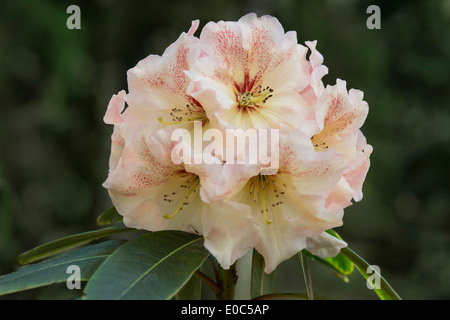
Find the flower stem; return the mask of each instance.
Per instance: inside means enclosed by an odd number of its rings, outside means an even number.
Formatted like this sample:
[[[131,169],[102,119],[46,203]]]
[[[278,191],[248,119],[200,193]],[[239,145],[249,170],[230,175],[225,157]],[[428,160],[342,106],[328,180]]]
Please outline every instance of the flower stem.
[[[201,271],[197,270],[194,274],[208,285],[213,291],[216,295],[219,294],[221,289],[213,280],[203,273]]]
[[[307,291],[307,296],[309,300],[314,300],[314,296],[313,291],[311,277],[308,261],[304,251],[302,251],[298,253],[300,260],[303,273],[306,287]]]
[[[233,264],[228,270],[222,269],[224,268],[219,267],[218,276],[218,280],[219,278],[218,284],[221,288],[220,292],[216,295],[218,300],[234,300],[234,296],[236,284],[238,279],[236,272],[236,264]]]

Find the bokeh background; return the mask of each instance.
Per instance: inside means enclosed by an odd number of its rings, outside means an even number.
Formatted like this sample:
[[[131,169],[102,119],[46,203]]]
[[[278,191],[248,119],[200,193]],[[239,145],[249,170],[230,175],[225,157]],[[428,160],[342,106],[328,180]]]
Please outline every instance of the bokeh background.
[[[98,214],[112,205],[102,185],[107,175],[112,128],[101,121],[111,95],[127,88],[126,71],[149,54],[159,54],[183,32],[188,30],[193,19],[200,19],[202,28],[208,21],[237,20],[246,13],[269,14],[277,17],[286,30],[296,30],[299,42],[318,39],[318,50],[323,54],[329,73],[324,79],[325,84],[334,85],[337,77],[346,80],[349,87],[363,90],[371,111],[362,130],[374,148],[371,167],[364,186],[364,200],[346,209],[344,225],[337,230],[355,251],[381,268],[381,272],[404,299],[450,299],[450,108],[450,40],[450,0],[418,1],[388,1],[210,0],[206,1],[180,0],[121,1],[117,0],[70,1],[53,0],[2,0],[0,8],[0,275],[15,270],[17,255],[35,246],[60,237],[96,228],[95,221]],[[313,285],[316,293],[337,299],[376,299],[357,272],[351,275],[349,283],[344,283],[321,265],[311,263]],[[280,266],[275,277],[278,289],[290,292],[305,291],[298,259],[294,257]],[[68,290],[63,287],[39,289],[3,297],[9,299],[65,299]],[[370,30],[366,27],[367,7],[375,3],[381,8],[381,30]],[[81,30],[68,30],[66,9],[71,4],[78,4],[81,10]]]

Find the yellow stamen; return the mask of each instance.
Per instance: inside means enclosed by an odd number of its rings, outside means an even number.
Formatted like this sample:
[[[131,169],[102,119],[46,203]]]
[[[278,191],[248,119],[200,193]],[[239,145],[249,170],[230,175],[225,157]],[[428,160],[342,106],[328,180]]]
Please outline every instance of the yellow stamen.
[[[168,122],[164,121],[160,116],[158,119],[158,120],[161,124],[166,125],[172,125],[181,123],[194,121],[199,120],[199,121],[204,119],[203,117],[199,117],[185,118],[181,119],[183,120],[177,121]]]
[[[238,96],[239,105],[242,107],[251,107],[258,106],[262,103],[265,103],[272,95],[273,90],[272,89],[268,87],[264,89],[260,87],[258,91],[252,92],[246,92],[242,93],[240,92],[237,94]]]
[[[265,187],[266,187],[265,184],[266,184],[264,175],[260,175],[260,176],[262,179],[262,186],[260,186],[261,198],[261,204],[265,222],[267,223],[265,224],[270,224],[274,221],[273,220],[269,220],[267,214],[266,202]]]
[[[192,193],[198,190],[197,187],[199,185],[200,181],[198,177],[194,178],[196,179],[195,181],[189,189],[189,190],[184,198],[181,202],[177,209],[171,214],[166,213],[163,217],[167,219],[171,219],[174,218],[186,203],[187,199],[188,200]]]

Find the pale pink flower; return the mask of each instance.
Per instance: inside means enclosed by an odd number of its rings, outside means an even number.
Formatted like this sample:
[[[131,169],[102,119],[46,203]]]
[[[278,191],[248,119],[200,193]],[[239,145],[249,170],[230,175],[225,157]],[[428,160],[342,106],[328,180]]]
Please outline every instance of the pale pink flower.
[[[285,32],[277,19],[269,16],[258,17],[250,13],[236,22],[208,22],[197,39],[194,35],[199,23],[194,21],[188,33],[183,33],[161,56],[149,55],[128,72],[129,95],[122,91],[111,99],[104,121],[114,125],[109,175],[104,185],[127,226],[148,230],[181,230],[203,235],[205,246],[225,270],[253,247],[265,257],[265,272],[270,273],[280,263],[303,249],[324,257],[336,255],[346,243],[327,234],[325,230],[342,225],[344,207],[362,198],[362,186],[370,164],[369,156],[372,151],[360,129],[367,115],[368,107],[360,90],[347,91],[345,82],[338,79],[336,85],[324,87],[322,77],[329,71],[323,64],[323,56],[316,50],[317,41],[306,42],[306,47],[297,43],[296,32]],[[195,149],[198,137],[181,141],[192,153],[190,157],[172,153],[175,143],[171,139],[171,133],[176,129],[194,130],[194,121],[200,121],[202,130],[210,128],[222,131],[229,128],[251,129],[264,128],[280,129],[278,172],[268,175],[263,164],[236,164],[234,160],[246,155],[246,150],[240,150],[232,157],[224,156],[223,149],[207,154],[205,148]],[[208,165],[203,161],[205,157],[211,160]],[[311,53],[307,59],[308,47]]]
[[[324,89],[317,102],[316,109],[316,117],[318,129],[311,139],[316,151],[322,152],[332,149],[343,155],[345,159],[345,169],[341,180],[335,188],[327,201],[329,205],[347,206],[351,204],[351,199],[358,201],[362,199],[362,185],[364,181],[370,165],[370,155],[372,151],[372,147],[366,143],[366,140],[360,129],[366,119],[368,112],[368,104],[363,99],[363,92],[359,90],[351,89],[347,91],[345,81],[338,79],[336,85],[332,86],[328,86]]]
[[[199,39],[193,35],[199,26],[199,20],[192,21],[192,26],[187,33],[182,33],[177,40],[168,47],[161,56],[152,54],[142,60],[133,68],[127,71],[129,92],[125,99],[128,105],[133,108],[135,113],[139,114],[141,122],[146,124],[153,133],[162,128],[170,130],[177,128],[192,128],[193,121],[207,122],[206,114],[201,104],[186,92],[190,81],[186,77],[185,73],[198,58],[201,53],[201,49],[199,45]]]
[[[226,269],[252,247],[256,241],[251,238],[254,232],[247,232],[252,226],[249,222],[252,218],[249,209],[237,203],[223,201],[212,206],[201,200],[199,175],[185,171],[184,165],[175,165],[170,157],[173,146],[170,139],[171,132],[178,128],[193,129],[194,121],[201,121],[204,127],[208,128],[208,120],[202,107],[197,101],[186,93],[188,81],[184,73],[200,54],[197,37],[192,36],[198,27],[198,21],[194,21],[191,28],[187,34],[183,33],[176,42],[167,48],[162,56],[150,55],[128,71],[129,95],[122,91],[111,99],[104,121],[114,125],[110,161],[110,172],[104,184],[116,209],[124,217],[123,222],[130,227],[152,231],[163,230],[179,230],[201,234],[205,239],[205,246]],[[198,170],[203,179],[208,178],[199,166]],[[125,111],[125,100],[129,106]],[[208,170],[212,176],[214,171]],[[231,228],[230,221],[235,225]]]
[[[253,219],[249,207],[232,201],[223,201],[212,204],[203,201],[200,180],[213,182],[217,167],[211,166],[205,167],[201,165],[194,168],[197,173],[187,171],[183,164],[175,165],[171,158],[172,145],[168,130],[161,130],[151,135],[148,126],[134,123],[133,107],[125,109],[125,92],[121,91],[118,95],[113,95],[104,118],[106,123],[114,125],[112,140],[109,175],[103,185],[107,190],[116,209],[123,217],[124,224],[129,227],[151,231],[168,230],[179,230],[203,235],[205,247],[212,253],[223,267],[227,268],[254,246],[258,238],[251,223]]]
[[[247,206],[250,210],[253,217],[252,223],[257,227],[253,230],[259,240],[253,247],[265,257],[265,273],[271,273],[277,265],[303,249],[307,249],[322,256],[335,256],[342,247],[346,246],[345,242],[324,234],[325,230],[342,225],[343,207],[326,208],[326,199],[341,178],[344,170],[344,156],[332,150],[325,152],[316,152],[309,138],[301,130],[283,130],[280,139],[280,165],[277,173],[273,175],[267,175],[261,174],[261,167],[224,163],[220,171],[218,169],[214,180],[202,179],[202,188],[205,201],[209,201],[213,205],[222,201],[229,201]],[[197,167],[185,165],[188,171],[195,171]]]
[[[308,134],[313,134],[319,130],[318,124],[316,120],[316,104],[320,95],[324,92],[324,86],[322,79],[328,72],[328,68],[323,65],[323,57],[316,48],[317,44],[317,41],[307,41],[306,45],[310,48],[311,52],[308,63],[309,63],[310,81],[308,85],[300,91],[300,94],[306,103],[302,107],[307,110],[305,120],[301,127],[304,132]]]
[[[346,244],[322,232],[342,224],[342,212],[338,209],[325,209],[325,198],[342,174],[343,157],[332,151],[325,153],[315,152],[309,139],[300,131],[294,131],[289,135],[282,134],[281,162],[278,174],[271,176],[260,175],[261,169],[259,165],[238,164],[186,164],[174,165],[170,156],[173,145],[168,138],[166,129],[150,135],[145,126],[133,124],[132,108],[124,109],[124,90],[111,99],[104,121],[114,125],[109,175],[104,184],[116,209],[124,218],[124,223],[130,227],[152,231],[165,230],[179,230],[204,235],[205,246],[216,258],[223,268],[227,268],[254,246],[266,259],[266,272],[272,272],[278,264],[304,248],[322,256],[333,256]]]
[[[124,122],[123,116],[121,114],[125,106],[124,98],[127,93],[123,90],[116,95],[113,95],[108,105],[106,113],[103,120],[106,124],[110,124],[114,125],[113,133],[111,137],[111,150],[109,164],[109,169],[110,171],[115,169],[119,161],[123,151],[125,145],[125,141],[124,136],[126,137],[128,135],[126,126],[122,125]]]
[[[316,48],[317,44],[317,40],[313,41],[308,41],[304,43],[310,48],[311,52],[308,63],[309,63],[309,67],[310,79],[309,84],[304,88],[300,92],[303,98],[305,99],[309,106],[315,105],[319,96],[324,90],[324,85],[321,79],[328,73],[328,69],[323,63],[324,59],[322,55],[320,54]]]
[[[189,94],[202,104],[209,119],[219,128],[298,128],[307,116],[307,103],[300,93],[309,86],[316,86],[320,71],[313,72],[320,63],[315,56],[313,65],[306,59],[308,48],[297,43],[295,31],[285,32],[277,19],[269,16],[258,17],[254,14],[249,14],[234,22],[208,22],[200,34],[200,42],[203,54],[187,73],[191,80],[188,90]]]

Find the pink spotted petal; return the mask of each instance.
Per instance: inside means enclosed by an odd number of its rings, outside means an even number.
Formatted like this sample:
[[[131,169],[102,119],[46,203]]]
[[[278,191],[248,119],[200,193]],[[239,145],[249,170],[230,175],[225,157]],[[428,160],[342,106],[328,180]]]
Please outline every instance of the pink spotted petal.
[[[200,56],[201,52],[198,38],[193,36],[199,25],[199,21],[195,20],[187,33],[182,33],[177,40],[166,49],[162,56],[154,55],[150,55],[141,61],[127,72],[129,93],[126,97],[126,103],[135,110],[133,112],[137,114],[136,119],[148,125],[156,131],[164,126],[159,120],[161,119],[167,122],[171,120],[170,112],[174,108],[185,110],[186,106],[194,102],[186,92],[189,82],[186,76],[185,71],[190,69],[192,63]],[[186,112],[180,112],[181,116]]]
[[[356,132],[363,124],[368,114],[368,106],[366,102],[362,100],[363,95],[361,91],[353,89],[347,92],[345,81],[338,79],[336,86],[328,86],[317,102],[317,106],[316,115],[319,126],[323,130],[322,134],[328,137],[344,134],[350,131]]]

